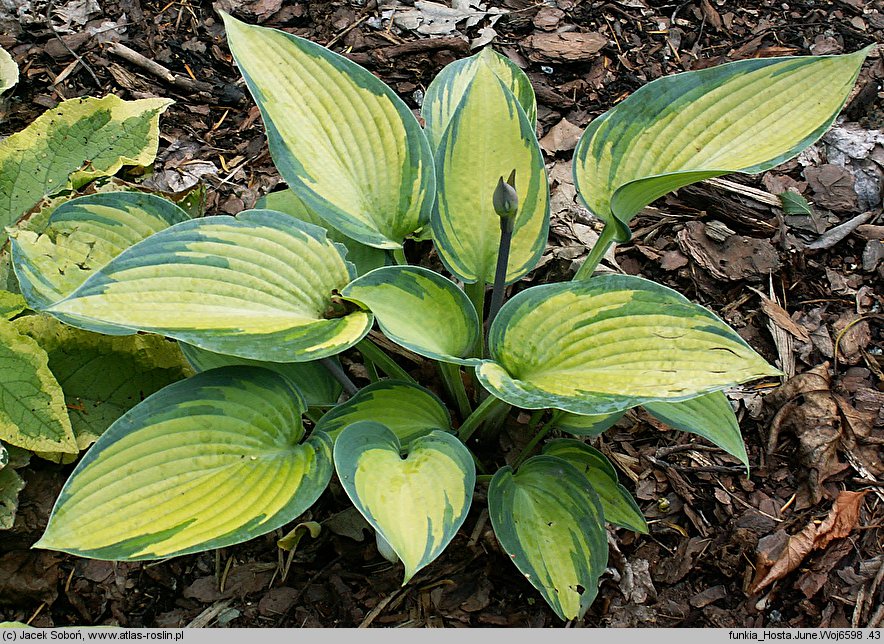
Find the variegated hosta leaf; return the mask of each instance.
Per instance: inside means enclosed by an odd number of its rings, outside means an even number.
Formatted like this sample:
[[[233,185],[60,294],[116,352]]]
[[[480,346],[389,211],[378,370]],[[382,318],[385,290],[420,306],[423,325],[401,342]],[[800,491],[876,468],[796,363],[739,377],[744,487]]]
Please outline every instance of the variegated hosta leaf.
[[[206,371],[220,367],[240,365],[262,367],[275,371],[289,378],[302,394],[308,407],[319,406],[331,406],[336,404],[342,392],[342,386],[320,361],[283,363],[253,360],[208,351],[183,342],[179,344],[182,353],[193,368],[198,372]]]
[[[107,192],[77,198],[64,202],[53,211],[46,229],[41,235],[29,230],[17,230],[10,233],[13,264],[21,290],[33,310],[44,310],[71,294],[91,275],[129,247],[163,229],[189,219],[188,215],[172,202],[152,194],[137,192]],[[70,325],[88,330],[115,335],[131,334],[132,330],[92,322],[58,314],[59,319]]]
[[[650,414],[673,428],[703,437],[740,460],[749,469],[748,457],[736,416],[724,392],[719,391],[686,400],[675,402],[660,402],[644,403],[644,407]]]
[[[354,264],[358,275],[362,275],[387,263],[387,253],[380,249],[365,245],[343,234],[332,227],[313,211],[291,190],[286,189],[270,193],[258,200],[255,208],[275,210],[292,216],[304,221],[326,229],[329,239],[346,247],[347,251],[347,260]]]
[[[358,510],[396,553],[405,566],[403,585],[439,555],[453,538],[465,519],[470,507],[475,481],[475,465],[469,452],[463,444],[449,433],[433,431],[412,441],[406,458],[401,458],[401,442],[388,427],[376,422],[363,421],[347,426],[335,440],[334,455],[335,467],[342,485]]]
[[[473,77],[452,115],[436,153],[437,200],[432,222],[435,243],[441,259],[447,268],[462,281],[472,283],[482,280],[493,284],[500,237],[500,220],[493,207],[492,197],[500,177],[507,177],[515,170],[515,186],[520,202],[516,216],[506,280],[511,283],[530,271],[540,258],[547,239],[549,220],[549,192],[542,154],[536,138],[533,124],[525,114],[517,99],[491,67],[480,60]]]
[[[62,389],[78,450],[84,450],[96,440],[112,423],[146,397],[174,382],[183,379],[192,373],[176,344],[159,336],[141,334],[122,337],[116,337],[87,332],[65,325],[49,316],[31,315],[16,319],[13,324],[19,332],[34,339],[47,354],[49,367]],[[49,460],[61,460],[57,456]]]
[[[488,488],[489,517],[498,540],[513,562],[563,620],[581,617],[597,595],[599,577],[605,570],[608,553],[603,510],[598,496],[583,473],[564,460],[552,456],[540,455],[526,460],[514,474],[510,466],[502,468],[494,476]]]
[[[404,239],[428,223],[434,187],[433,162],[428,142],[411,110],[380,80],[364,68],[319,45],[281,31],[248,25],[222,13],[230,48],[252,94],[262,113],[274,162],[291,189],[316,213],[338,230],[362,243],[379,248],[401,248]]]
[[[451,426],[450,414],[440,399],[429,390],[409,382],[390,380],[382,380],[364,387],[353,397],[329,411],[317,422],[316,429],[328,434],[334,439],[348,426],[361,421],[373,421],[382,424],[395,434],[403,447],[407,449],[412,440],[436,430],[448,431]]]
[[[150,397],[119,419],[82,459],[63,488],[38,547],[106,560],[139,560],[160,558],[228,546],[269,532],[296,518],[315,502],[331,478],[331,439],[319,432],[302,442],[304,431],[300,418],[305,406],[300,394],[285,377],[265,369],[239,366],[208,371],[169,386]]]
[[[0,290],[0,317],[6,320],[10,320],[21,313],[27,308],[27,304],[24,298],[19,294],[9,292],[4,290]]]
[[[10,54],[0,46],[0,93],[4,92],[17,84],[19,77],[18,65]]]
[[[545,455],[560,458],[569,463],[586,476],[590,484],[598,495],[606,521],[637,532],[648,533],[648,527],[645,519],[633,496],[619,483],[616,471],[607,458],[599,451],[577,440],[571,439],[556,439],[546,444],[541,452]]]
[[[614,413],[591,415],[583,415],[571,413],[562,413],[555,421],[555,427],[560,430],[568,433],[580,436],[594,437],[600,435],[610,428],[625,415],[626,410],[612,412]]]
[[[47,354],[34,339],[19,332],[14,323],[0,319],[0,439],[12,445],[35,451],[74,454],[78,452],[76,440],[67,411],[61,387],[49,368]]]
[[[422,104],[421,115],[424,120],[424,129],[431,146],[435,150],[439,145],[452,116],[473,79],[479,66],[483,65],[489,67],[511,91],[521,106],[532,126],[536,123],[536,101],[534,91],[530,81],[523,71],[508,58],[487,47],[479,53],[448,64],[433,80],[428,87]]]
[[[214,352],[272,362],[303,362],[337,354],[358,342],[371,329],[372,315],[364,311],[343,312],[332,307],[332,291],[343,288],[354,276],[352,264],[345,261],[341,248],[326,238],[325,230],[275,211],[253,210],[240,213],[237,217],[211,216],[174,225],[129,248],[85,281],[72,295],[47,309],[52,313],[62,313],[93,321],[163,334]]]
[[[550,407],[581,414],[601,414],[621,411],[646,402],[682,400],[756,378],[780,374],[714,314],[670,289],[638,277],[611,275],[583,281],[545,285],[526,289],[507,302],[495,319],[488,335],[490,360],[483,362],[476,371],[481,383],[496,396],[513,405],[530,409]]]
[[[449,280],[430,270],[414,266],[391,266],[377,269],[353,281],[343,289],[342,295],[371,309],[384,333],[395,342],[425,357],[446,362],[461,364],[475,364],[477,360],[468,358],[479,337],[480,325],[478,316],[473,305],[465,293]]]
[[[102,98],[83,98],[67,100],[40,116],[26,129],[0,141],[0,244],[7,238],[2,228],[12,224],[43,197],[66,188],[77,187],[97,177],[114,175],[123,165],[149,165],[155,158],[158,145],[158,116],[173,102],[166,99],[144,99],[127,102],[110,93]]]
[[[831,125],[851,91],[869,48],[849,55],[776,58],[746,60],[661,78],[644,86],[588,126],[575,149],[573,169],[576,188],[592,213],[616,228],[619,241],[629,239],[629,220],[655,198],[696,181],[733,172],[759,173],[782,163],[816,141]]]

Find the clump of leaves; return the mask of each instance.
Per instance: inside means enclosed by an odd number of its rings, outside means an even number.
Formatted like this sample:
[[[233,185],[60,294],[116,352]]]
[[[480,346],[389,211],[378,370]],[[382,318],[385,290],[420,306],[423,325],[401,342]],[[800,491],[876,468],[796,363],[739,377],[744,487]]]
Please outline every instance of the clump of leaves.
[[[225,15],[230,48],[262,113],[274,161],[291,191],[242,214],[178,221],[99,259],[87,274],[59,280],[38,250],[41,240],[18,235],[13,242],[14,265],[30,305],[69,325],[104,333],[146,332],[176,339],[200,374],[169,385],[120,417],[84,456],[64,488],[38,546],[111,561],[155,559],[239,543],[287,524],[311,507],[336,472],[346,493],[375,531],[380,552],[404,565],[404,584],[443,552],[467,518],[476,484],[488,485],[489,518],[502,548],[563,620],[582,616],[593,601],[607,560],[605,521],[644,533],[648,525],[605,456],[584,442],[638,405],[676,428],[697,433],[749,464],[736,421],[722,390],[732,385],[779,373],[714,314],[667,288],[638,277],[592,274],[609,244],[629,239],[629,220],[654,199],[691,182],[735,171],[760,172],[786,160],[820,137],[843,106],[866,54],[750,60],[660,79],[648,85],[590,124],[574,152],[574,181],[587,207],[606,224],[600,240],[572,282],[529,286],[504,303],[504,288],[533,270],[546,244],[549,214],[548,182],[535,133],[535,98],[527,76],[509,60],[489,49],[446,67],[426,91],[422,126],[392,90],[368,71],[316,44],[276,30],[250,26]],[[476,430],[490,431],[511,408],[535,410],[534,437],[513,463],[477,449]],[[367,336],[375,323],[389,340],[436,363],[448,397],[441,401]],[[448,276],[405,262],[404,243],[431,238]],[[347,378],[335,356],[356,347],[373,382],[360,390]],[[61,229],[43,243],[70,250],[74,245]],[[545,440],[552,428],[581,438]],[[484,296],[493,284],[488,314]]]

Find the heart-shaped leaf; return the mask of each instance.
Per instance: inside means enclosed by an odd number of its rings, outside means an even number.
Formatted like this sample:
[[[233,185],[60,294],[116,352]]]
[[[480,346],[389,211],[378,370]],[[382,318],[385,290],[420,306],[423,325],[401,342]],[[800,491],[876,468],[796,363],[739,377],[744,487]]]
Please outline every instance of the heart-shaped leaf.
[[[739,335],[713,314],[670,289],[635,276],[607,275],[584,281],[544,285],[526,289],[507,302],[495,319],[488,335],[490,358],[476,370],[481,383],[496,396],[513,405],[530,409],[550,407],[581,414],[601,414],[621,411],[646,402],[682,400],[764,376],[780,374],[742,340]]]
[[[73,186],[78,187],[95,178],[114,175],[123,165],[149,165],[155,158],[158,145],[159,116],[173,101],[156,98],[127,101],[110,94],[102,98],[78,98],[65,101],[40,116],[24,130],[0,141],[0,243],[6,242],[4,227],[11,225],[45,196]]]
[[[403,240],[425,225],[429,218],[434,187],[433,161],[428,142],[411,110],[379,79],[364,68],[319,45],[278,30],[248,25],[222,13],[230,49],[262,114],[274,163],[292,190],[314,211],[339,231],[365,244],[379,248],[401,249]]]
[[[648,527],[645,519],[633,496],[619,483],[616,471],[606,457],[599,451],[577,440],[571,439],[556,439],[546,444],[542,450],[544,455],[560,458],[569,463],[586,476],[590,484],[598,495],[603,510],[605,521],[641,533],[648,533]]]
[[[182,353],[193,368],[198,372],[206,371],[220,367],[237,365],[261,367],[275,371],[289,378],[302,394],[308,407],[317,406],[331,406],[336,404],[342,392],[342,386],[320,361],[285,363],[253,360],[212,352],[184,343],[179,343]],[[330,360],[338,360],[335,356]]]
[[[682,401],[644,403],[644,407],[650,414],[673,428],[703,437],[740,460],[749,469],[748,456],[735,413],[724,393],[719,391]]]
[[[487,47],[479,53],[467,58],[457,60],[445,66],[428,86],[421,108],[421,115],[424,120],[424,129],[431,146],[434,150],[438,148],[444,133],[452,117],[474,77],[479,66],[485,66],[491,69],[495,74],[513,94],[521,106],[528,120],[533,126],[536,122],[536,101],[533,88],[526,74],[508,58]]]
[[[644,86],[588,126],[575,149],[573,168],[576,188],[592,213],[616,228],[616,238],[622,242],[630,237],[628,223],[643,207],[664,194],[699,180],[734,172],[759,173],[785,162],[816,141],[831,125],[851,91],[864,60],[871,48],[848,55],[750,59],[660,78]]]
[[[376,422],[362,421],[351,425],[342,431],[335,442],[334,453],[335,466],[342,485],[358,510],[391,547],[405,566],[403,585],[418,571],[438,557],[462,525],[470,508],[475,481],[475,465],[467,448],[452,435],[439,431],[434,431],[411,441],[407,457],[402,458],[400,441],[390,429]]]
[[[446,362],[461,364],[475,364],[477,360],[467,358],[479,338],[480,326],[478,316],[473,305],[465,293],[449,280],[430,270],[414,266],[391,266],[377,269],[353,281],[343,289],[342,295],[371,309],[385,334],[399,344],[425,357]]]
[[[513,562],[563,620],[582,617],[598,593],[598,580],[606,567],[608,551],[602,506],[587,477],[566,461],[552,456],[540,455],[526,460],[515,474],[510,466],[502,468],[494,476],[488,488],[489,517],[498,540]]]
[[[172,202],[152,194],[136,192],[106,192],[73,199],[63,203],[54,210],[45,231],[40,234],[27,230],[17,230],[10,234],[13,265],[22,293],[33,310],[43,310],[68,296],[91,275],[129,247],[159,231],[189,219],[188,214]],[[115,335],[130,334],[131,330],[77,319],[73,316],[56,315],[67,324],[88,330]]]
[[[326,229],[329,239],[341,244],[347,248],[347,260],[354,264],[358,275],[362,275],[387,263],[387,252],[365,245],[350,238],[332,227],[313,211],[291,190],[286,189],[270,193],[258,200],[256,208],[273,210],[281,212]]]
[[[382,424],[394,433],[406,450],[412,441],[435,430],[448,431],[452,425],[448,410],[439,398],[427,389],[408,382],[392,380],[382,380],[366,386],[350,399],[329,411],[318,421],[316,428],[335,439],[346,427],[361,421],[372,421]]]
[[[332,472],[330,437],[316,432],[303,443],[304,430],[300,419],[305,405],[298,392],[285,377],[268,370],[254,367],[227,367],[206,372],[169,386],[137,405],[105,432],[79,463],[56,501],[46,532],[35,546],[108,561],[154,559],[223,547],[259,536],[290,522],[312,505],[326,487]]]
[[[47,310],[104,323],[163,334],[208,350],[251,359],[284,362],[311,361],[339,353],[358,342],[369,331],[373,316],[365,311],[341,312],[332,307],[333,292],[344,287],[354,276],[352,264],[345,261],[340,247],[327,239],[323,229],[274,211],[254,210],[241,212],[237,217],[214,216],[183,222],[159,232],[128,249],[86,280],[72,295]]]
[[[448,269],[463,282],[473,283],[481,280],[493,284],[500,239],[500,219],[493,206],[492,196],[501,177],[507,178],[514,169],[519,208],[515,217],[506,281],[513,282],[531,270],[540,258],[547,239],[549,220],[549,193],[545,167],[533,124],[526,115],[515,96],[490,66],[480,59],[476,65],[475,72],[453,114],[436,152],[437,199],[432,221],[434,238],[440,258]]]

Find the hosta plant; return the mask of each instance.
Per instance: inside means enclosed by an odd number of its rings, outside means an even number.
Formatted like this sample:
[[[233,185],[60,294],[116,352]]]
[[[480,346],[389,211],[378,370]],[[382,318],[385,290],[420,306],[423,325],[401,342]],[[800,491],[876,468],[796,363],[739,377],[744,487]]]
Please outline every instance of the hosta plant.
[[[176,340],[198,374],[161,389],[118,419],[82,458],[65,486],[38,546],[111,561],[156,559],[235,544],[287,525],[311,507],[334,477],[374,530],[381,553],[404,566],[403,584],[441,555],[468,518],[476,486],[486,486],[490,520],[502,550],[563,620],[582,616],[593,601],[607,561],[606,523],[645,533],[646,520],[605,456],[586,443],[638,405],[664,422],[707,439],[749,465],[736,420],[723,389],[777,372],[717,316],[664,286],[633,276],[592,273],[610,243],[629,239],[629,222],[646,204],[673,189],[729,172],[761,172],[795,155],[822,135],[842,108],[866,54],[748,60],[658,79],[589,124],[574,153],[574,182],[587,207],[606,227],[573,281],[508,289],[535,267],[546,245],[549,214],[548,182],[537,137],[533,88],[520,68],[490,49],[447,66],[427,89],[420,121],[389,87],[360,66],[310,41],[224,17],[231,51],[262,113],[272,156],[289,189],[234,217],[180,218],[157,204],[134,240],[124,218],[86,208],[53,219],[45,236],[15,235],[13,263],[29,306],[81,330],[120,335],[144,332]],[[58,276],[43,246],[72,247],[68,240],[86,225],[105,254],[89,275]],[[531,441],[510,462],[490,448],[495,431],[514,409],[532,410]],[[438,366],[438,378],[421,384],[374,340],[377,334]],[[431,240],[444,271],[406,263],[408,240]],[[364,364],[370,383],[359,390],[336,357],[343,353]]]

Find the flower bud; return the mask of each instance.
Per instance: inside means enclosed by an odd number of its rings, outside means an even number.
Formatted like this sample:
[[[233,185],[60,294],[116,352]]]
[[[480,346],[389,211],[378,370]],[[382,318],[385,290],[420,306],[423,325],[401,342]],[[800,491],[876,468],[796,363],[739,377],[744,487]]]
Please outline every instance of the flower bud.
[[[497,215],[502,218],[510,218],[514,216],[518,209],[518,195],[515,188],[515,170],[513,170],[507,181],[501,176],[493,194],[493,206]]]

